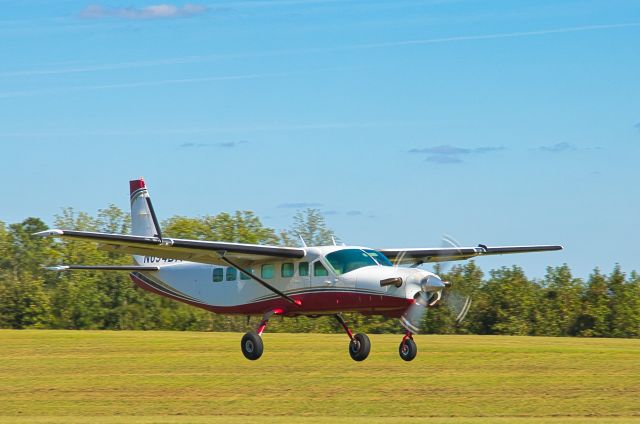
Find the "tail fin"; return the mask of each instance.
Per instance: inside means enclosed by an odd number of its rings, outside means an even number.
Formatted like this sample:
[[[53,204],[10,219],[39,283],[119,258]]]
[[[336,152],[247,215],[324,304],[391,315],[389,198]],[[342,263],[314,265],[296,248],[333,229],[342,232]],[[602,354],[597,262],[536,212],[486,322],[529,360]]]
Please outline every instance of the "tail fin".
[[[132,232],[133,235],[156,237],[162,239],[162,233],[147,189],[144,181],[142,178],[130,181],[131,220]],[[134,256],[135,263],[143,263],[144,259],[142,256]]]

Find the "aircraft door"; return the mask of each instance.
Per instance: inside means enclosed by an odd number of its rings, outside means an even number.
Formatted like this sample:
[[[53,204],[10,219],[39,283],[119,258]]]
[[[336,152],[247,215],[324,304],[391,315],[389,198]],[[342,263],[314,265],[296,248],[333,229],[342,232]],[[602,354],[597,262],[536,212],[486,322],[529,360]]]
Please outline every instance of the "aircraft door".
[[[335,277],[331,274],[329,270],[320,260],[316,260],[310,264],[310,273],[311,287],[327,287],[332,285]]]
[[[287,289],[292,290],[306,288],[310,287],[310,266],[309,262],[300,262],[296,263],[291,263],[291,271],[290,271],[293,275],[290,280],[290,284],[288,285]],[[285,277],[284,274],[283,272],[283,277]],[[284,271],[284,265],[283,268]]]
[[[311,287],[355,287],[356,283],[356,277],[345,274],[338,276],[336,275],[333,270],[319,260],[315,260],[311,265]]]

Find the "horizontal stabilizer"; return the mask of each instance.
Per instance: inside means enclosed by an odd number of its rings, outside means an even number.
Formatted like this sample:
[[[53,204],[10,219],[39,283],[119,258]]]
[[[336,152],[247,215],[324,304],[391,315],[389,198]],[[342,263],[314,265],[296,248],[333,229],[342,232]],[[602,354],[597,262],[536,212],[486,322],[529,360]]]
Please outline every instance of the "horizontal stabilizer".
[[[122,266],[114,265],[98,265],[94,266],[80,265],[58,265],[54,266],[50,266],[46,267],[47,270],[54,271],[81,270],[90,270],[113,271],[158,271],[160,267],[154,266],[144,266],[126,265]]]

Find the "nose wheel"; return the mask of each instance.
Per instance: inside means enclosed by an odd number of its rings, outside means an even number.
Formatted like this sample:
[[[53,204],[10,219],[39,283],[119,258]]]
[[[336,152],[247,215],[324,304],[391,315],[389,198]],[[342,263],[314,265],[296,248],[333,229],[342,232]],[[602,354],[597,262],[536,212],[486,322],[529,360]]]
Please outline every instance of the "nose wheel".
[[[417,346],[414,340],[413,341],[412,333],[407,331],[401,342],[399,346],[399,354],[401,358],[405,361],[412,361],[416,357],[417,353]]]

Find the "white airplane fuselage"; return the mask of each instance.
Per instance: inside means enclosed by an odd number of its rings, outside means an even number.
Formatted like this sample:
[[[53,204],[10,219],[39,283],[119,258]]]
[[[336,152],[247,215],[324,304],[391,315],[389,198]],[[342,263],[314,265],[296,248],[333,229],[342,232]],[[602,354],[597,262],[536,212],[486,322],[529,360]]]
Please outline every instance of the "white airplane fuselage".
[[[334,314],[344,311],[356,311],[367,314],[378,314],[394,317],[400,316],[420,290],[420,281],[434,274],[422,269],[399,267],[378,264],[365,266],[339,274],[324,256],[336,251],[350,249],[371,249],[349,246],[322,246],[305,248],[306,254],[302,259],[258,262],[252,263],[250,268],[243,268],[292,298],[300,301],[301,305],[293,304],[257,283],[253,279],[229,266],[221,266],[149,257],[136,257],[141,264],[159,266],[159,271],[131,273],[131,277],[136,284],[146,290],[217,313],[252,315],[260,315],[279,308],[285,316]],[[404,283],[397,287],[393,285],[380,286],[381,280],[401,277]]]

